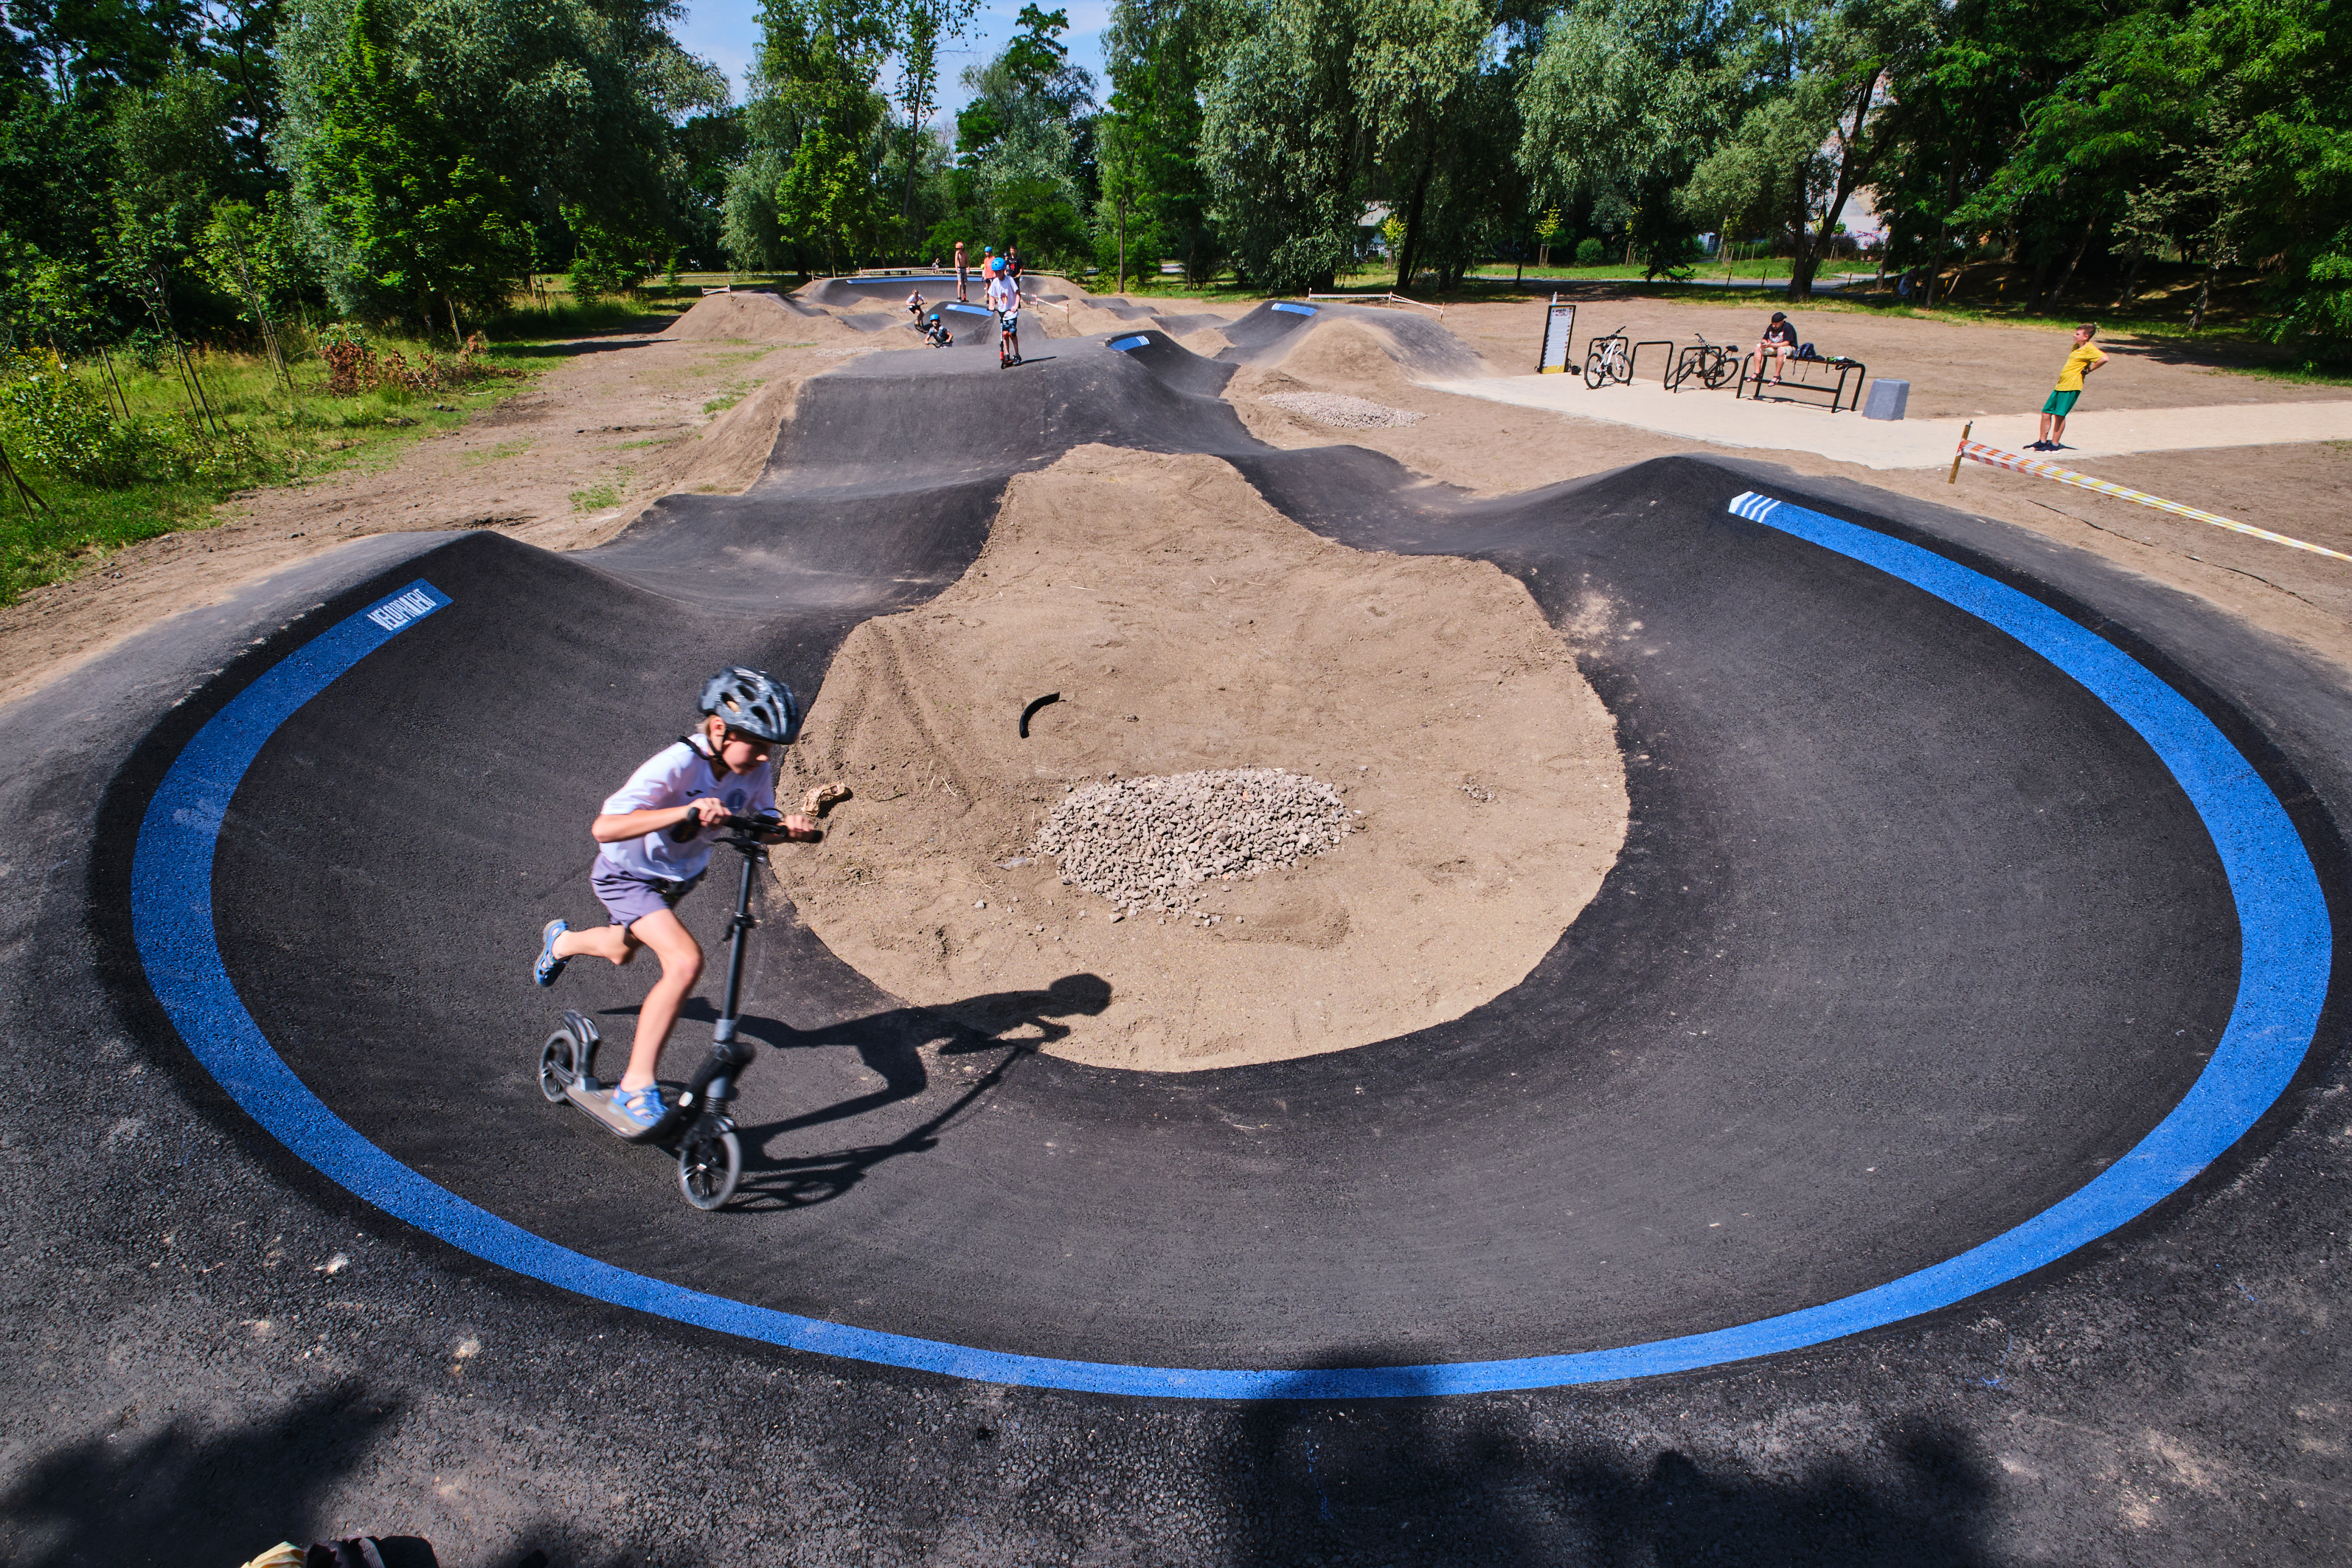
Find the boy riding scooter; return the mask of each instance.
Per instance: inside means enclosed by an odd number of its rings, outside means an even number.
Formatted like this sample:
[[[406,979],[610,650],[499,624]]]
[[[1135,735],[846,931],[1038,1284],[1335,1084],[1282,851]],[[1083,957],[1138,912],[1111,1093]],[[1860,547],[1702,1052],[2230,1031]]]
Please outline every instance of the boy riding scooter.
[[[533,973],[540,986],[552,985],[572,957],[592,956],[626,965],[642,947],[655,951],[663,970],[638,1013],[628,1066],[612,1098],[612,1118],[650,1130],[668,1113],[655,1077],[662,1050],[703,965],[702,949],[675,913],[675,906],[703,878],[713,850],[706,831],[737,819],[775,817],[772,752],[797,736],[800,715],[790,689],[760,670],[735,666],[714,676],[703,687],[700,726],[646,761],[604,805],[589,829],[600,847],[591,884],[611,916],[602,929],[574,931],[562,919],[548,921]],[[762,844],[822,837],[814,819],[794,814],[753,835]]]
[[[1021,296],[1017,279],[1004,268],[1004,264],[999,260],[991,275],[987,289],[988,304],[1001,316],[1000,368],[1017,366],[1022,363],[1018,337]]]

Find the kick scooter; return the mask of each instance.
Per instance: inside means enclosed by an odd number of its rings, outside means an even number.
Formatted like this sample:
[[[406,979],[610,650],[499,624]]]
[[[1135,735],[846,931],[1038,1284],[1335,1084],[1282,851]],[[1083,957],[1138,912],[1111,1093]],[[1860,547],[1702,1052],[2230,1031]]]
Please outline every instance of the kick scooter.
[[[734,848],[742,858],[738,898],[729,926],[730,946],[724,1004],[713,1032],[712,1053],[684,1085],[664,1084],[667,1110],[655,1123],[641,1128],[612,1104],[613,1086],[595,1078],[595,1059],[602,1040],[594,1022],[576,1010],[564,1010],[562,1026],[546,1038],[539,1057],[539,1082],[550,1103],[572,1102],[626,1142],[677,1149],[679,1185],[687,1202],[700,1210],[714,1210],[726,1204],[736,1189],[741,1168],[740,1148],[730,1113],[739,1076],[757,1056],[757,1042],[736,1032],[747,935],[758,923],[749,911],[755,868],[768,861],[767,847],[754,834],[782,830],[781,818],[730,816],[718,825],[723,831],[716,842]]]

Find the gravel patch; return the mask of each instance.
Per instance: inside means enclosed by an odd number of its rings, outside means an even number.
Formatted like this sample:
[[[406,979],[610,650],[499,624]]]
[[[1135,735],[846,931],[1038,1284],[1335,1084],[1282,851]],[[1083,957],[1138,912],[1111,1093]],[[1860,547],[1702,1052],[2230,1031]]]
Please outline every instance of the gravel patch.
[[[1057,805],[1037,836],[1035,850],[1058,860],[1063,883],[1080,887],[1127,909],[1183,910],[1193,899],[1192,888],[1212,878],[1250,877],[1329,850],[1354,828],[1337,789],[1322,781],[1282,769],[1238,769],[1108,781],[1076,787]]]
[[[1372,428],[1403,426],[1416,423],[1427,417],[1423,413],[1398,409],[1349,395],[1314,392],[1269,394],[1263,400],[1323,424],[1348,428]]]

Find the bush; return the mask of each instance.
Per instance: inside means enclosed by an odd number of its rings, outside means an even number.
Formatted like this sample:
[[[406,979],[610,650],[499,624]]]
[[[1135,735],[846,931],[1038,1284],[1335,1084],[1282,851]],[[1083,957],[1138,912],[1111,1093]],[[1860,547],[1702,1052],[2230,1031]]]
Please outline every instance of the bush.
[[[420,363],[412,366],[399,350],[388,350],[380,356],[366,341],[362,329],[350,322],[336,322],[319,333],[319,348],[329,372],[327,391],[332,395],[352,396],[377,389],[416,393],[439,392],[477,380],[522,373],[497,366],[484,358],[484,337],[478,331],[467,340],[455,359],[444,360],[425,349]]]
[[[55,355],[17,353],[0,367],[0,426],[17,461],[83,483],[110,487],[129,483],[138,475],[137,444],[96,394],[68,373]]]
[[[1575,252],[1576,264],[1584,267],[1599,266],[1604,261],[1604,247],[1601,240],[1594,237],[1588,237],[1578,243]]]

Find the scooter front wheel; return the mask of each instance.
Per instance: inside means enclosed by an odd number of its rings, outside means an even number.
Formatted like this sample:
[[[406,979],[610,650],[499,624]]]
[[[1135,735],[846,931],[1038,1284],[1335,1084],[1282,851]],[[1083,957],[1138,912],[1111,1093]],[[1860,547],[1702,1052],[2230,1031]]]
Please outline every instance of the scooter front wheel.
[[[678,1181],[685,1198],[693,1207],[707,1211],[721,1207],[734,1194],[741,1173],[740,1143],[732,1130],[716,1133],[699,1128],[688,1135],[681,1146],[678,1160]]]
[[[577,1079],[579,1071],[579,1047],[568,1030],[560,1029],[550,1036],[542,1047],[539,1068],[539,1080],[544,1098],[551,1103],[560,1104],[565,1102],[567,1087]]]

